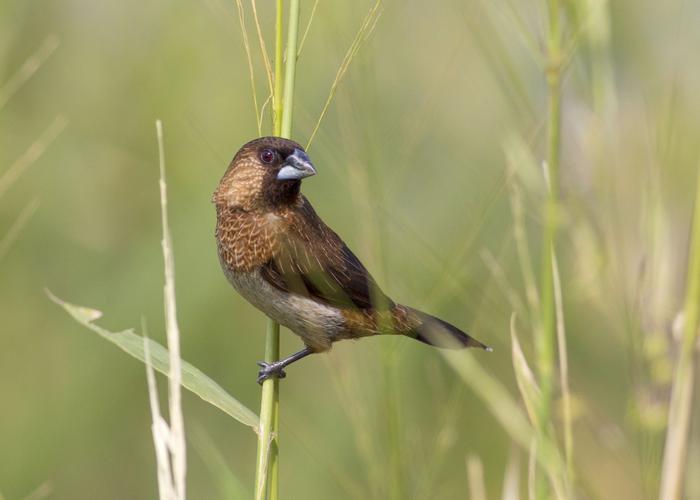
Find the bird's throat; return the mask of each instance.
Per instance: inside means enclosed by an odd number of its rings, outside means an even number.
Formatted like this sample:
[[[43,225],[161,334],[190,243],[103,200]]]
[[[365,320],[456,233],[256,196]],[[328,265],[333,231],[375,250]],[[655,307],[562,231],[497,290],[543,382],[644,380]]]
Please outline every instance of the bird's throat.
[[[298,200],[300,194],[301,182],[300,180],[289,180],[279,181],[275,180],[265,192],[266,200],[269,204],[275,207],[285,206],[293,204]]]

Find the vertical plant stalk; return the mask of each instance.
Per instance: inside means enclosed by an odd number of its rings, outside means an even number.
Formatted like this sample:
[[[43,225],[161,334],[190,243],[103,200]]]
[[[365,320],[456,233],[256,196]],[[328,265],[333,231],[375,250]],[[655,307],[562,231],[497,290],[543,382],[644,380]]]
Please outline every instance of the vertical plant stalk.
[[[278,424],[279,402],[279,381],[277,377],[271,377],[263,382],[261,399],[260,422],[260,428],[258,434],[258,442],[256,476],[255,496],[256,500],[276,499],[278,490],[277,482],[278,458],[278,445],[277,441],[279,428]],[[266,335],[265,358],[266,362],[271,363],[279,360],[279,324],[272,319],[268,319]]]
[[[288,34],[286,50],[287,57],[286,59],[284,83],[284,97],[282,119],[280,134],[283,137],[290,138],[291,134],[293,102],[294,98],[295,79],[297,55],[300,0],[290,0],[290,9],[288,21]]]
[[[548,101],[547,160],[544,173],[547,186],[547,197],[544,204],[541,279],[541,328],[536,340],[537,362],[541,395],[536,428],[540,431],[539,439],[548,434],[553,395],[555,337],[556,329],[556,310],[554,292],[554,270],[556,241],[559,179],[561,101],[561,72],[562,66],[559,0],[548,0],[548,35],[545,74],[548,92]],[[548,493],[544,474],[538,474],[535,480],[535,490],[537,498],[546,498]]]
[[[168,425],[163,418],[160,412],[158,396],[158,391],[147,338],[145,325],[142,325],[144,333],[143,342],[150,410],[151,410],[152,422],[151,428],[156,456],[158,489],[160,500],[172,500],[177,498],[174,489],[172,482],[172,475],[170,463],[170,458],[168,449],[169,429]]]
[[[283,45],[282,41],[283,25],[283,0],[277,0],[275,53],[275,70],[273,93],[273,135],[281,135],[283,104],[283,96],[282,92],[283,86]],[[270,498],[277,499],[279,491],[279,447],[278,443],[279,429],[279,380],[275,378],[273,396],[273,431],[274,439],[272,452],[271,468],[268,481],[270,488]],[[271,348],[270,355],[272,359],[279,359],[279,324],[268,318],[267,335],[270,340],[269,344]]]
[[[695,351],[700,323],[700,168],[698,173],[689,258],[684,312],[683,335],[680,355],[674,376],[671,397],[663,461],[660,500],[676,500],[682,498],[683,490],[683,482],[686,475],[686,466],[689,440],[688,435],[692,409],[692,403],[695,369]]]
[[[275,28],[276,37],[274,59],[274,78],[272,115],[273,129],[273,134],[279,136],[281,133],[283,106],[283,47],[282,39],[283,29],[283,0],[277,0],[277,4]]]
[[[282,66],[283,4],[282,0],[277,0],[274,85],[272,110],[273,116],[273,134],[289,138],[291,134],[294,87],[296,69],[299,17],[299,0],[291,0],[288,21],[287,58],[284,73],[284,87],[282,79]],[[261,401],[260,422],[257,459],[255,496],[257,500],[276,500],[278,496],[278,457],[279,411],[279,380],[274,376],[263,382]],[[268,319],[266,339],[265,356],[266,362],[271,363],[279,360],[279,324],[272,319]]]
[[[548,194],[544,209],[544,222],[541,277],[541,309],[542,317],[540,334],[537,340],[537,348],[538,366],[542,396],[539,418],[541,424],[547,422],[551,414],[551,406],[553,387],[555,328],[555,314],[553,268],[556,239],[559,180],[561,98],[561,39],[558,0],[549,0],[549,20],[548,53],[546,72],[546,78],[548,89],[548,122],[546,178],[547,176]]]
[[[168,447],[170,452],[175,498],[184,500],[186,493],[185,488],[186,466],[186,449],[184,429],[184,422],[181,404],[181,387],[182,381],[180,347],[180,336],[176,311],[175,280],[174,260],[167,212],[167,189],[165,179],[165,165],[162,122],[157,119],[156,124],[159,153],[161,212],[163,233],[162,244],[165,277],[164,294],[166,328],[169,359],[169,415],[170,423],[168,435]]]

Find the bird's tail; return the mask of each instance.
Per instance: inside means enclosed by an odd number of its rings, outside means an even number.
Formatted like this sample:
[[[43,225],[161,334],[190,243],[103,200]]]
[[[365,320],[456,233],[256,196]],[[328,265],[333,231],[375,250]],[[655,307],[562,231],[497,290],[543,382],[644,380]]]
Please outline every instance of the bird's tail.
[[[409,335],[419,341],[434,346],[441,348],[454,349],[460,349],[470,347],[475,347],[484,349],[488,351],[493,351],[490,347],[480,342],[454,326],[440,319],[412,308],[407,308],[410,314],[416,321],[418,325],[413,327]]]

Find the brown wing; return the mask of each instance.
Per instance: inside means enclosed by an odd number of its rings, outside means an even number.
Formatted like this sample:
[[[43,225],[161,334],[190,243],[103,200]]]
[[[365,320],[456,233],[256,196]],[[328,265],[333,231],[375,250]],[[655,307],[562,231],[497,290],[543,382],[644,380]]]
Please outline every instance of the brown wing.
[[[306,199],[304,197],[303,204],[293,215],[293,220],[289,230],[282,235],[270,261],[262,269],[263,278],[278,289],[315,299],[330,305],[347,308],[373,309],[390,307],[394,304],[379,288],[367,270],[336,233],[329,228],[322,222]]]

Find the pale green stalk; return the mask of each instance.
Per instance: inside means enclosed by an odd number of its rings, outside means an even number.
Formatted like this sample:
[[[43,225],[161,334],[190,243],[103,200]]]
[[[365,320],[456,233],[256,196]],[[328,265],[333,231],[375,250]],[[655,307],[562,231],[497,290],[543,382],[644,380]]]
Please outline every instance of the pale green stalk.
[[[255,496],[257,500],[269,499],[274,500],[278,499],[278,446],[279,424],[279,380],[275,376],[264,381],[262,389],[256,477]],[[282,86],[282,0],[278,0],[276,19],[275,66],[273,101],[273,134],[289,138],[291,134],[293,101],[296,65],[296,57],[287,57],[284,76],[284,96],[281,92]],[[288,24],[287,54],[297,55],[299,15],[299,0],[291,0]],[[265,361],[271,363],[279,360],[279,324],[272,319],[268,319],[265,354]]]
[[[541,397],[538,415],[538,428],[545,433],[551,418],[551,409],[553,393],[555,337],[556,330],[555,321],[554,281],[553,268],[555,257],[559,180],[560,140],[561,98],[561,41],[559,0],[548,0],[549,23],[547,49],[547,61],[545,73],[548,90],[548,117],[546,178],[548,190],[547,198],[544,206],[541,281],[541,329],[536,339],[537,361]],[[543,475],[537,475],[536,490],[539,499],[547,496]]]
[[[273,113],[273,135],[281,135],[281,128],[283,108],[283,97],[282,93],[283,51],[282,35],[283,29],[283,0],[277,0],[276,28],[275,55],[275,74],[273,94],[273,106],[276,106],[277,111]],[[273,396],[274,408],[272,429],[275,439],[271,453],[270,472],[268,480],[271,499],[277,499],[279,490],[279,449],[278,445],[279,427],[279,380],[275,378]],[[279,325],[273,319],[268,319],[268,336],[272,359],[279,359]]]
[[[288,21],[288,33],[286,51],[287,56],[285,70],[283,112],[280,136],[289,138],[291,134],[295,79],[297,55],[297,50],[299,19],[300,0],[290,0],[290,11]]]
[[[544,211],[544,226],[542,274],[541,281],[542,328],[537,344],[538,364],[542,397],[542,403],[539,414],[542,423],[548,421],[551,413],[552,387],[554,364],[555,312],[553,278],[553,257],[555,250],[559,177],[560,126],[561,110],[561,74],[559,4],[559,0],[549,0],[549,18],[548,59],[546,71],[546,77],[548,89],[548,113],[547,166],[548,195]]]
[[[660,500],[677,500],[683,497],[683,484],[686,472],[690,425],[695,372],[695,351],[700,323],[700,170],[697,179],[697,183],[689,259],[684,312],[683,335],[680,354],[673,382],[663,461]]]
[[[277,499],[277,473],[278,447],[277,443],[278,429],[279,381],[277,377],[271,377],[263,383],[262,389],[260,417],[260,426],[258,434],[258,443],[256,477],[255,500],[264,500],[268,498],[272,500]],[[279,324],[268,318],[265,353],[265,361],[271,363],[279,360]]]
[[[283,0],[277,0],[277,11],[275,28],[276,38],[274,60],[275,65],[274,74],[273,105],[272,104],[273,116],[273,134],[278,136],[281,132],[281,128],[283,107],[283,100],[282,87],[283,81],[282,77],[283,61],[283,45],[282,41],[283,23]]]
[[[167,188],[165,180],[165,160],[162,121],[157,120],[156,125],[159,156],[159,165],[160,177],[159,181],[161,204],[161,218],[163,235],[161,242],[164,260],[164,271],[165,279],[164,290],[165,320],[169,358],[169,398],[169,417],[168,446],[171,464],[174,499],[184,500],[186,496],[186,451],[184,421],[181,400],[182,371],[180,351],[180,334],[177,318],[175,288],[175,268],[171,237],[169,227],[167,207]]]

